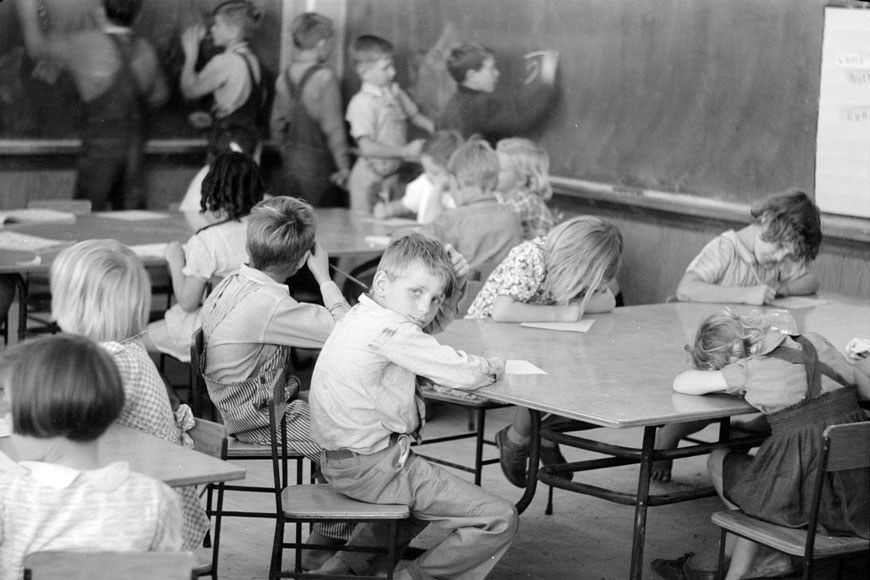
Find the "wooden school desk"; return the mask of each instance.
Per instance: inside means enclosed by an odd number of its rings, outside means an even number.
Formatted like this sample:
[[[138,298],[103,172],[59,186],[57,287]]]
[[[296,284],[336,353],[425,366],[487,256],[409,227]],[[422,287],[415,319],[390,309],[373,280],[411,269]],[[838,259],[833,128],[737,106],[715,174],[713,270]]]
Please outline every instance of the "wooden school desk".
[[[571,466],[587,469],[639,463],[637,491],[630,495],[578,482],[567,482],[544,475],[548,484],[635,507],[630,578],[641,579],[647,507],[711,496],[710,488],[662,496],[649,496],[651,466],[654,460],[670,456],[683,457],[707,453],[714,444],[684,447],[672,453],[654,452],[655,432],[663,424],[700,420],[723,420],[720,441],[727,439],[727,417],[755,412],[743,399],[723,394],[696,396],[675,393],[672,388],[673,377],[689,367],[684,345],[690,344],[702,318],[725,307],[717,304],[677,303],[616,308],[613,313],[589,315],[596,321],[587,334],[525,328],[518,325],[475,320],[457,320],[439,338],[442,342],[473,353],[492,352],[506,359],[526,359],[549,374],[543,375],[509,375],[497,383],[476,392],[492,399],[532,410],[533,440],[527,489],[517,505],[521,512],[533,500],[537,482],[541,413],[552,413],[603,428],[645,428],[640,448],[621,448],[583,439],[585,448],[610,456]],[[843,300],[792,311],[801,331],[816,331],[832,340],[840,350],[852,336],[866,336],[870,327],[870,306],[853,300]],[[733,310],[745,314],[754,308],[731,304]]]
[[[244,479],[246,470],[230,463],[134,429],[114,424],[99,440],[99,451],[101,460],[107,463],[117,461],[129,462],[131,470],[155,478],[173,487],[221,482]],[[9,437],[2,437],[0,443],[0,471],[6,458],[17,459],[17,454]]]

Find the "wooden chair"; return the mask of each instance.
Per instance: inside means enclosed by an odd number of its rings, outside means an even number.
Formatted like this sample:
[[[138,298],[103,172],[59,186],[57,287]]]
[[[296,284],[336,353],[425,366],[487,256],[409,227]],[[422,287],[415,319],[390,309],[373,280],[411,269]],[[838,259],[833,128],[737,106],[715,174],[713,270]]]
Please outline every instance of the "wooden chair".
[[[286,459],[288,452],[286,439],[277,435],[286,431],[286,397],[285,382],[280,372],[273,384],[273,396],[269,404],[273,477],[275,482],[276,524],[269,575],[270,580],[281,578],[298,578],[309,577],[313,574],[318,578],[354,578],[354,576],[310,573],[302,571],[302,550],[336,549],[332,546],[302,543],[302,523],[346,521],[357,522],[390,521],[388,547],[374,547],[356,546],[355,551],[387,554],[389,562],[396,562],[397,550],[397,522],[410,516],[408,505],[372,504],[361,502],[335,492],[328,484],[286,485]],[[282,555],[285,548],[292,548],[295,552],[295,565],[293,571],[282,571]],[[295,541],[285,542],[285,524],[295,524]],[[387,578],[393,578],[393,569],[391,565]]]
[[[127,580],[190,580],[194,578],[195,559],[191,552],[85,552],[63,551],[44,551],[30,554],[24,559],[24,580],[116,580],[120,578]]]
[[[814,561],[820,559],[838,558],[861,553],[868,553],[870,546],[868,540],[852,536],[828,536],[817,533],[818,518],[824,480],[828,473],[852,469],[870,469],[870,421],[847,424],[830,426],[823,432],[824,444],[820,468],[810,491],[812,500],[807,529],[787,528],[751,517],[738,510],[716,512],[711,516],[712,522],[721,528],[718,570],[723,578],[725,538],[728,532],[768,546],[791,555],[803,557],[803,579],[813,579]],[[841,571],[838,566],[838,579]],[[866,489],[858,493],[867,493]]]

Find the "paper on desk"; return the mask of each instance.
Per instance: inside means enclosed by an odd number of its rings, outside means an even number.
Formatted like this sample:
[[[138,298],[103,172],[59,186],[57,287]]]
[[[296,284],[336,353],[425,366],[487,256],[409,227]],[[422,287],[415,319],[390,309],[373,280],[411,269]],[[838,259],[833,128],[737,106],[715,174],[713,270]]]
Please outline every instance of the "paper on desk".
[[[405,227],[418,226],[420,225],[416,220],[407,218],[395,217],[382,219],[378,219],[373,217],[363,217],[362,221],[393,227]]]
[[[793,309],[797,309],[813,307],[829,303],[829,301],[817,298],[798,296],[789,296],[774,300],[770,305],[776,307]]]
[[[524,327],[561,331],[587,333],[594,323],[594,319],[584,319],[576,322],[539,322],[541,323],[527,322],[519,324]]]
[[[364,238],[366,243],[373,246],[381,246],[385,247],[388,246],[391,240],[391,237],[386,235],[382,236],[374,235],[368,235]]]
[[[68,243],[60,240],[49,239],[31,235],[8,231],[0,231],[0,249],[32,252]]]
[[[549,374],[547,373],[530,362],[523,360],[506,360],[505,373],[508,374],[522,375],[537,374]]]
[[[169,214],[142,210],[122,210],[124,211],[100,212],[95,215],[101,217],[126,221],[143,221],[169,218]]]
[[[140,258],[150,258],[154,257],[159,258],[163,258],[165,254],[165,250],[168,244],[164,242],[159,243],[154,243],[133,245],[128,247]]]

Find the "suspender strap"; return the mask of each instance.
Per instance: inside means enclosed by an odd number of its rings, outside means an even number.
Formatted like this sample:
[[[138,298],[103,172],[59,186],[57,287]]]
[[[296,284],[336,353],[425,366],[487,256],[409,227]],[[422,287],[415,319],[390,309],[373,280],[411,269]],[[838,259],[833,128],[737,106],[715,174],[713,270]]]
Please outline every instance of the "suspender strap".
[[[821,374],[845,387],[851,386],[843,376],[830,366],[818,360],[817,351],[810,341],[802,336],[792,337],[802,346],[802,350],[784,346],[780,346],[767,355],[787,362],[804,365],[807,374],[808,398],[816,398],[821,392]]]

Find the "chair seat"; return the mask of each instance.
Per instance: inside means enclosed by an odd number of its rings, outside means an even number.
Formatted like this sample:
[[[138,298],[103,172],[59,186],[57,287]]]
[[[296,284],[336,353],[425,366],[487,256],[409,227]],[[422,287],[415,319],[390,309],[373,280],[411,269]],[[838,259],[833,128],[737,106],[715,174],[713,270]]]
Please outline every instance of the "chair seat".
[[[270,444],[261,444],[244,442],[240,441],[233,436],[228,437],[227,454],[227,459],[250,458],[254,458],[271,459],[272,453]],[[295,459],[305,457],[302,453],[291,450],[288,450],[288,459]]]
[[[713,522],[719,526],[749,539],[763,543],[780,551],[796,556],[803,556],[807,533],[805,529],[788,528],[767,522],[748,516],[742,512],[736,510],[715,512],[711,517]],[[815,537],[814,556],[818,558],[832,557],[870,548],[870,541],[852,536],[829,536],[817,533]]]
[[[409,517],[410,513],[408,506],[395,504],[372,504],[356,500],[336,492],[327,484],[292,485],[284,489],[282,495],[283,509],[285,517],[298,519],[313,518],[320,520],[334,519],[338,520],[377,519],[390,520],[403,519]]]

